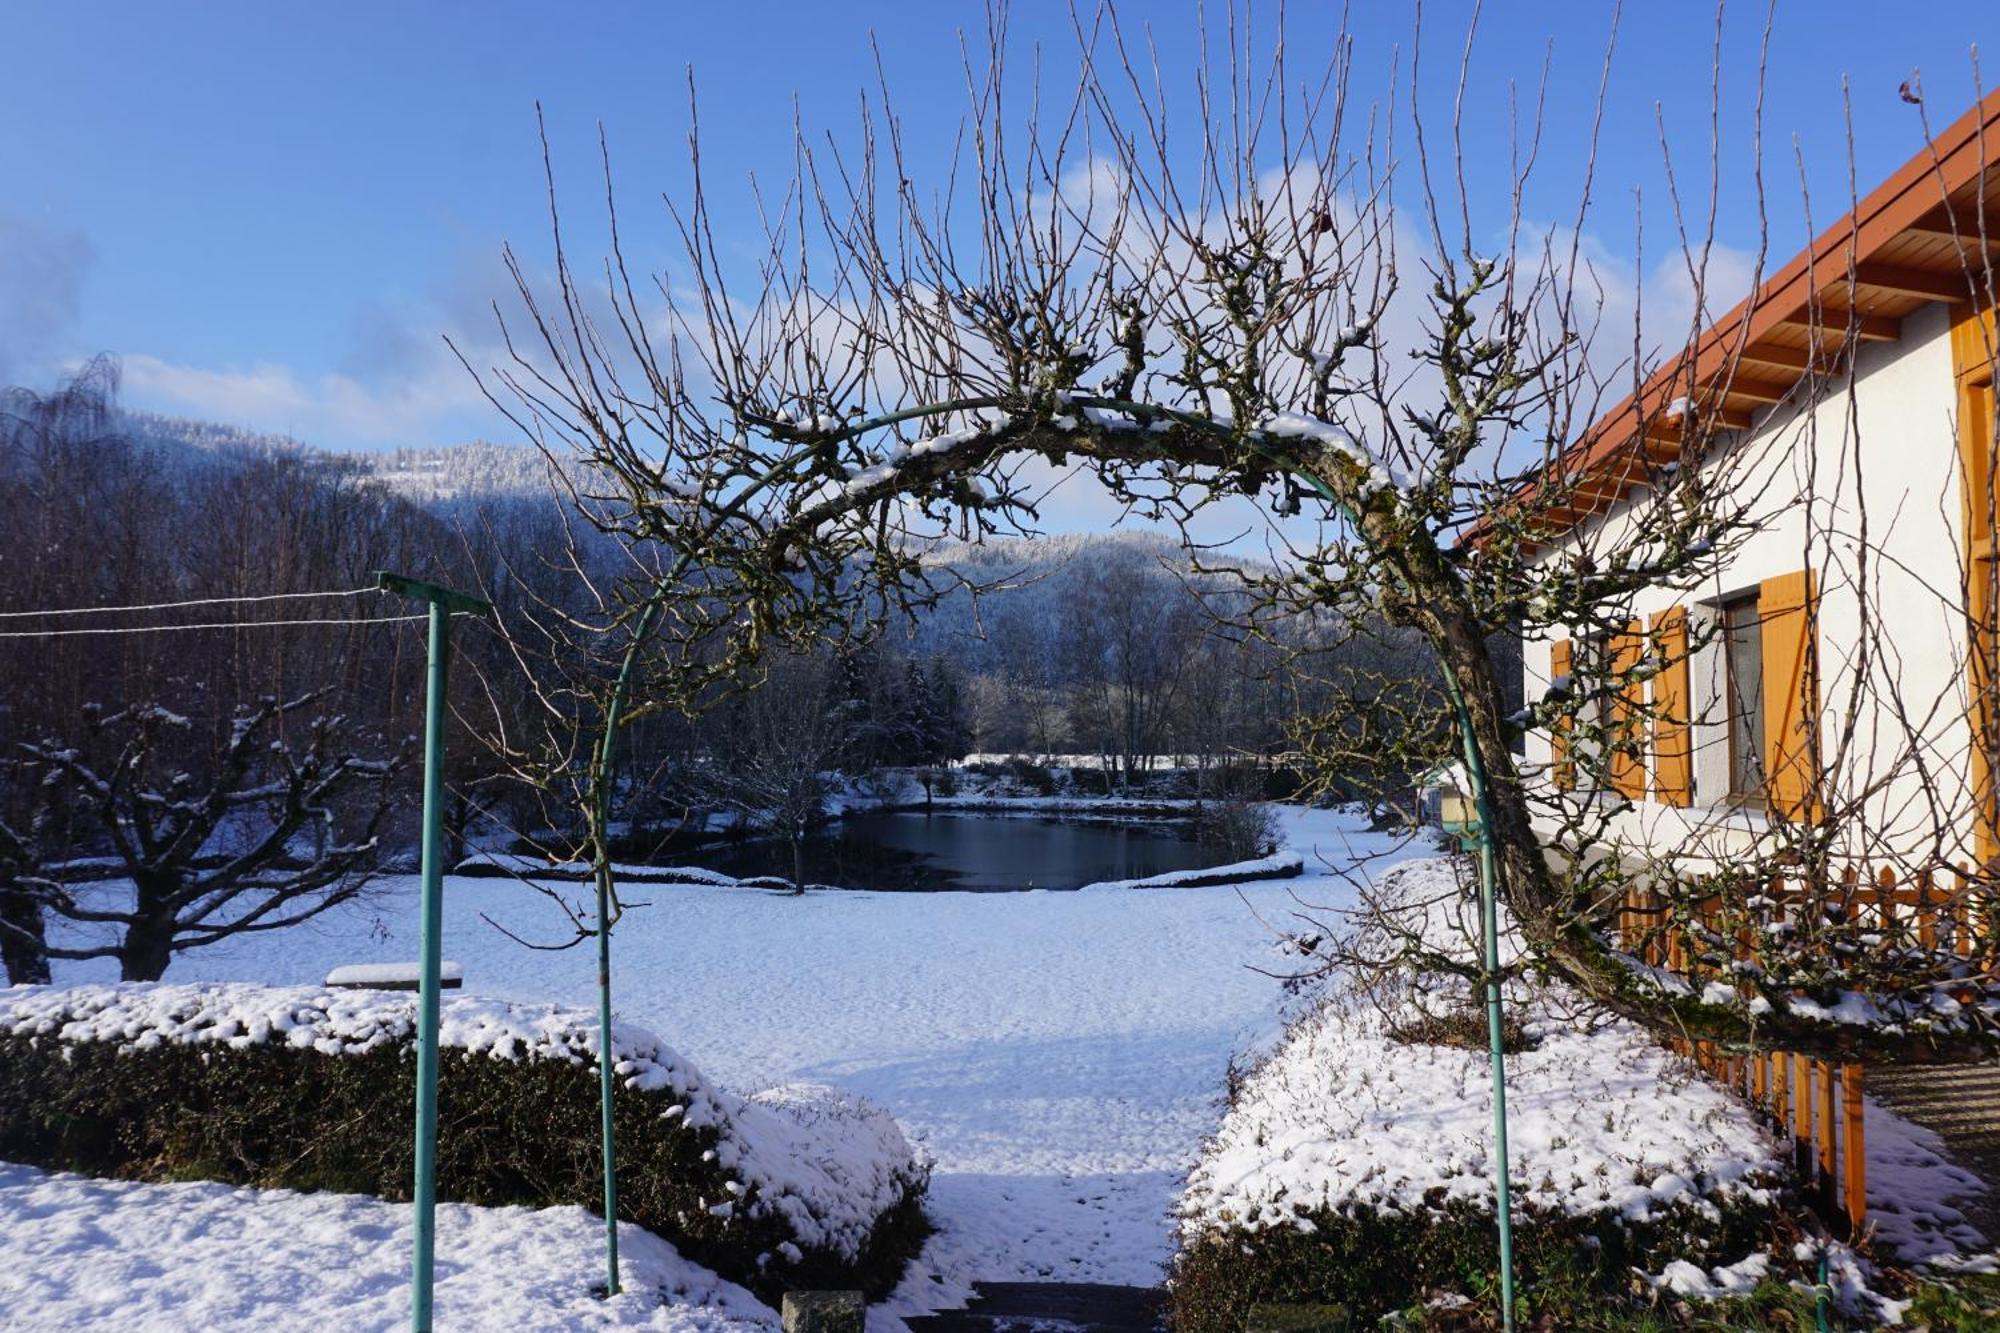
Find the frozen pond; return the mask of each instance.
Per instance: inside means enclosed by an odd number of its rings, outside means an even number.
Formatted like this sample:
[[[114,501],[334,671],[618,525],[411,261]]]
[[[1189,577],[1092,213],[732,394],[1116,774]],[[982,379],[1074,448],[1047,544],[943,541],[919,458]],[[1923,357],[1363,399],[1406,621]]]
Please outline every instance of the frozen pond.
[[[1175,820],[1083,820],[995,813],[905,811],[852,815],[809,837],[805,855],[807,881],[845,887],[890,890],[975,890],[1076,889],[1088,884],[1133,879],[1215,865],[1225,859],[1197,843],[1188,822]],[[792,871],[791,847],[781,839],[761,839],[677,854],[674,859],[741,877],[764,875],[789,877]]]

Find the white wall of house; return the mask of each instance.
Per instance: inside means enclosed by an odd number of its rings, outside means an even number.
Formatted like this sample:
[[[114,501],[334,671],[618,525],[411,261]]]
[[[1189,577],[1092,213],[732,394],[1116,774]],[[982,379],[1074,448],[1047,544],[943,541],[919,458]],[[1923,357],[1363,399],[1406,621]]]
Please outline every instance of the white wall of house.
[[[1725,463],[1738,493],[1762,493],[1759,528],[1699,590],[1647,589],[1631,605],[1635,619],[1681,604],[1693,618],[1709,615],[1714,604],[1777,576],[1812,568],[1819,583],[1820,718],[1836,793],[1861,793],[1883,783],[1867,800],[1868,826],[1891,842],[1921,850],[1936,834],[1935,806],[1909,753],[1912,730],[1922,736],[1922,768],[1954,795],[1953,860],[1971,853],[1970,802],[1966,798],[1971,732],[1966,720],[1966,624],[1962,607],[1962,516],[1949,307],[1933,303],[1907,318],[1899,342],[1862,345],[1851,382],[1830,388],[1809,409],[1783,405],[1763,411]],[[1699,848],[1720,855],[1763,827],[1764,816],[1728,799],[1728,748],[1720,644],[1711,644],[1692,658],[1694,798],[1688,809],[1660,804],[1649,754],[1647,798],[1614,825],[1614,837],[1654,851]],[[1639,496],[1585,528],[1602,552],[1630,535]],[[1542,698],[1550,680],[1548,640],[1523,644],[1527,698]],[[1543,782],[1549,780],[1550,736],[1540,731],[1527,738],[1526,761]],[[1863,588],[1886,632],[1864,646]],[[1574,541],[1551,547],[1542,558],[1561,559]]]

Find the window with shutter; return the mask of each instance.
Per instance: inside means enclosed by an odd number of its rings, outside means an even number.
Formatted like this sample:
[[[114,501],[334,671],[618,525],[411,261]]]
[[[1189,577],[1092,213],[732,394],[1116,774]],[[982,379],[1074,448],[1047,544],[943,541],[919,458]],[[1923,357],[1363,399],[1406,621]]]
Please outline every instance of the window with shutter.
[[[1766,801],[1766,767],[1763,641],[1758,595],[1754,592],[1723,601],[1718,607],[1723,665],[1722,700],[1727,727],[1728,795],[1733,802],[1763,806]]]
[[[1624,632],[1611,636],[1608,656],[1612,682],[1616,684],[1616,693],[1611,701],[1608,734],[1610,747],[1609,772],[1611,785],[1624,796],[1636,800],[1645,798],[1647,779],[1643,756],[1644,682],[1636,677],[1644,654],[1645,637],[1639,621],[1632,621]]]

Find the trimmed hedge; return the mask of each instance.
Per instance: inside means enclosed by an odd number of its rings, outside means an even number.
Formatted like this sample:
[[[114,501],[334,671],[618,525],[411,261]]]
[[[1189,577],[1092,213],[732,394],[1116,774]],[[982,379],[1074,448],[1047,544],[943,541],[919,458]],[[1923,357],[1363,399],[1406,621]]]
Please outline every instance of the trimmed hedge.
[[[19,1030],[0,1034],[0,1159],[91,1175],[146,1180],[206,1179],[253,1186],[363,1193],[395,1201],[410,1199],[413,1164],[414,1047],[407,1039],[336,1053],[285,1043],[74,1040]],[[621,1077],[614,1097],[620,1217],[662,1236],[686,1255],[773,1302],[786,1289],[851,1286],[886,1295],[929,1231],[922,1209],[925,1174],[916,1166],[854,1253],[800,1243],[796,1197],[765,1208],[733,1167],[739,1151],[689,1090],[640,1087]],[[447,1046],[440,1054],[438,1197],[477,1204],[602,1208],[598,1081],[594,1064],[547,1058],[506,1058]]]
[[[1251,1046],[1232,1067],[1228,1111],[1191,1171],[1177,1210],[1181,1223],[1170,1305],[1176,1333],[1236,1333],[1254,1303],[1345,1305],[1360,1325],[1394,1312],[1403,1327],[1482,1327],[1497,1303],[1498,1274],[1485,1022],[1468,981],[1455,973],[1406,970],[1366,991],[1353,972],[1337,971],[1288,993],[1277,1014],[1284,1026]],[[1724,1089],[1688,1080],[1683,1064],[1631,1024],[1579,1022],[1576,998],[1559,986],[1509,981],[1511,1146],[1515,1278],[1534,1318],[1552,1328],[1616,1327],[1629,1316],[1681,1325],[1671,1289],[1690,1281],[1682,1266],[1729,1268],[1732,1289],[1761,1275],[1735,1266],[1753,1255],[1782,1269],[1788,1172],[1778,1144]],[[1435,859],[1407,862],[1380,878],[1367,916],[1346,943],[1378,958],[1413,938],[1460,962],[1477,965],[1476,901],[1463,892],[1462,862]],[[1503,911],[1502,961],[1521,947]]]
[[[1240,1333],[1250,1307],[1261,1302],[1346,1305],[1358,1326],[1420,1302],[1430,1292],[1474,1294],[1491,1299],[1499,1288],[1494,1213],[1459,1199],[1418,1213],[1360,1207],[1351,1211],[1301,1210],[1292,1224],[1211,1230],[1183,1238],[1170,1281],[1170,1321],[1175,1333]],[[1633,1269],[1656,1270],[1675,1258],[1720,1263],[1756,1250],[1768,1240],[1773,1218],[1765,1209],[1741,1204],[1668,1209],[1647,1222],[1633,1223],[1614,1213],[1584,1216],[1516,1206],[1514,1240],[1517,1289],[1538,1312],[1633,1300]]]

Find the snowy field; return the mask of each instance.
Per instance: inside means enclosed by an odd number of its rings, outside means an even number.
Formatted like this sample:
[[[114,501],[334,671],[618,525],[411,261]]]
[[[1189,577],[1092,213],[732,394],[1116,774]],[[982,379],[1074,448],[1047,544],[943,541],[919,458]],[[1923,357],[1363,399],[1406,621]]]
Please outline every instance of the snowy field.
[[[796,1078],[833,1084],[878,1102],[936,1159],[930,1210],[939,1230],[890,1306],[904,1313],[956,1304],[974,1279],[1043,1279],[1153,1284],[1171,1252],[1171,1215],[1180,1179],[1218,1120],[1227,1062],[1242,1036],[1270,1021],[1279,988],[1262,970],[1283,970],[1275,929],[1296,925],[1301,902],[1336,907],[1351,900],[1348,884],[1314,870],[1396,847],[1337,813],[1287,810],[1287,845],[1307,858],[1304,878],[1232,888],[1006,893],[788,895],[701,886],[644,886],[616,936],[614,983],[620,1017],[650,1028],[714,1079],[743,1093]],[[562,916],[533,890],[503,879],[448,879],[444,955],[464,965],[465,993],[528,1001],[592,1002],[590,952],[534,953],[482,921],[482,913],[526,938],[556,938]],[[415,956],[415,880],[393,880],[375,899],[299,928],[179,958],[166,979],[318,983],[333,966],[401,961]],[[549,1327],[604,1321],[674,1326],[672,1312],[576,1305],[561,1284],[598,1277],[581,1213],[513,1214],[549,1244],[495,1236],[463,1252],[467,1272],[439,1291],[441,1324],[487,1280],[537,1286]],[[119,1285],[187,1282],[175,1247],[94,1230],[63,1198],[171,1188],[198,1200],[255,1192],[66,1181],[14,1167],[0,1178],[0,1220],[91,1247],[100,1235],[132,1275]],[[402,1209],[340,1199],[317,1226],[358,1232],[351,1262],[320,1279],[319,1308],[357,1312],[340,1327],[390,1326],[407,1257]],[[58,983],[116,979],[106,966],[58,964]],[[285,1194],[262,1195],[257,1212],[282,1218],[312,1202]],[[304,1273],[272,1290],[294,1312],[314,1278]],[[350,1290],[358,1281],[381,1285],[384,1317]],[[459,1326],[491,1327],[492,1314],[468,1303]],[[191,1317],[153,1327],[219,1327],[230,1320]],[[47,1327],[72,1326],[68,1306]]]

